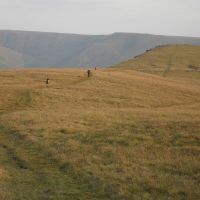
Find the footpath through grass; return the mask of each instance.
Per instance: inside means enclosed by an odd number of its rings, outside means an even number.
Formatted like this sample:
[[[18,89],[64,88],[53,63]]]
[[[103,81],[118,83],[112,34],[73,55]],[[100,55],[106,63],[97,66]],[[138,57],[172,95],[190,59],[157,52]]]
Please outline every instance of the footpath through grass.
[[[28,70],[4,72],[0,73],[0,155],[0,199],[10,200],[37,199],[78,199],[82,200],[91,199],[114,200],[151,199],[199,199],[200,195],[200,120],[200,93],[198,81],[191,79],[178,81],[133,71],[98,70],[90,79],[85,78],[83,70],[47,70],[51,80],[48,88],[41,80],[47,74],[41,70]]]
[[[42,142],[31,141],[25,134],[20,133],[20,131],[6,125],[1,122],[0,125],[0,200],[42,200],[49,199],[56,200],[54,199],[63,200],[83,200],[106,199],[104,200],[113,199],[121,199],[115,194],[109,193],[103,188],[99,179],[94,177],[89,173],[82,173],[78,172],[68,163],[61,163],[43,146]],[[12,113],[29,109],[31,105],[31,96],[32,88],[29,90],[22,90],[7,102],[8,106],[2,107],[0,115],[0,119],[2,119],[4,115],[12,115]],[[80,82],[82,82],[81,78]]]

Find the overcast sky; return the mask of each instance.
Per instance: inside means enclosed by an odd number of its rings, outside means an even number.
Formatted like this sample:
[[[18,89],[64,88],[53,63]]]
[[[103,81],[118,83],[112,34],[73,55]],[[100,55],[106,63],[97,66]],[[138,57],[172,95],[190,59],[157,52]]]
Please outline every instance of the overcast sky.
[[[44,31],[53,32],[73,33],[96,34],[109,34],[115,32],[126,32],[147,33],[169,35],[200,36],[200,0],[0,0],[0,29]]]

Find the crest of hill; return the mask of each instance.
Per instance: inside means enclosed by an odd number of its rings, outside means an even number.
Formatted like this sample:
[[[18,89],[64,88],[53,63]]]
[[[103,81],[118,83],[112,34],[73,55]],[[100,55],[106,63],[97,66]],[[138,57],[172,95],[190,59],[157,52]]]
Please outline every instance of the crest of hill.
[[[186,71],[190,71],[195,72],[200,71],[200,48],[199,46],[189,45],[169,45],[165,46],[159,46],[153,49],[148,50],[143,54],[139,55],[134,58],[114,66],[115,68],[126,69],[131,69],[145,72],[156,73],[168,73],[171,71],[177,71],[181,72]]]

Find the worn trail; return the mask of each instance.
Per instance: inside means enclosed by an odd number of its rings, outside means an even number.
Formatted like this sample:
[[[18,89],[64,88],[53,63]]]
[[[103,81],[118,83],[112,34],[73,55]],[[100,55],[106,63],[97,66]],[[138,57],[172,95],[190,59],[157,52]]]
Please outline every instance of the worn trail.
[[[1,188],[10,188],[10,192],[4,193],[0,190],[0,199],[8,199],[13,200],[29,199],[33,200],[53,199],[66,200],[81,199],[112,199],[112,197],[106,194],[98,181],[91,175],[84,175],[74,169],[67,163],[61,163],[43,148],[42,144],[37,143],[31,140],[19,131],[0,123],[0,167],[3,167],[7,172],[8,176],[8,180],[4,182],[0,181]],[[20,101],[14,103],[18,105],[16,109],[26,109],[31,103],[30,97],[31,91],[26,91],[25,93],[21,94]],[[5,113],[10,113],[16,110],[11,109],[1,113],[1,117]]]

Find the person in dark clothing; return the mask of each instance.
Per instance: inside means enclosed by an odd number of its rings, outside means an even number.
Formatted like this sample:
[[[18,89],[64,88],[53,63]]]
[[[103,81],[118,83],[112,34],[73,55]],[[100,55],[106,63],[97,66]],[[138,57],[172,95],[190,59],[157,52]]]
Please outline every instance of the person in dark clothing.
[[[88,69],[87,71],[88,79],[91,75],[91,70]]]
[[[47,87],[49,83],[49,78],[47,78],[45,82],[46,84]]]

